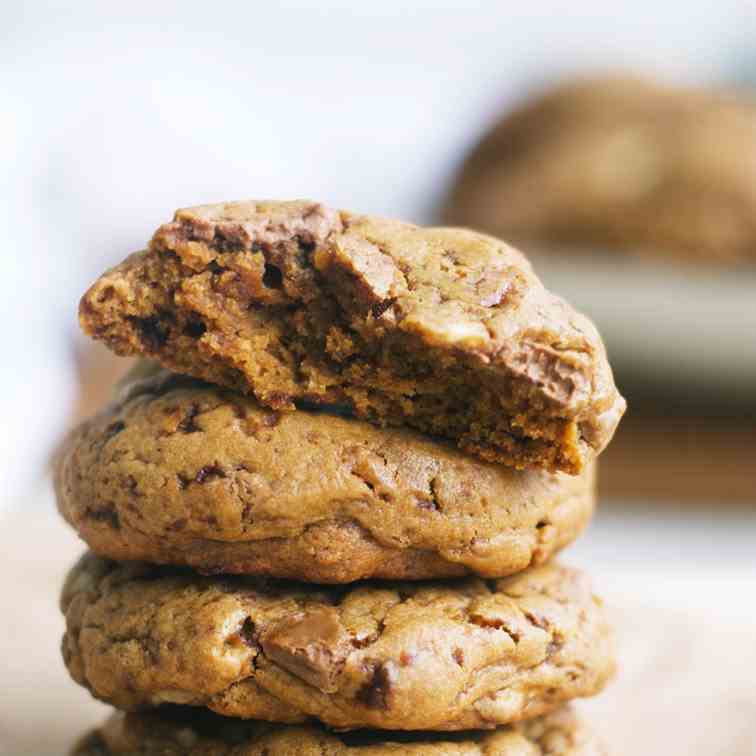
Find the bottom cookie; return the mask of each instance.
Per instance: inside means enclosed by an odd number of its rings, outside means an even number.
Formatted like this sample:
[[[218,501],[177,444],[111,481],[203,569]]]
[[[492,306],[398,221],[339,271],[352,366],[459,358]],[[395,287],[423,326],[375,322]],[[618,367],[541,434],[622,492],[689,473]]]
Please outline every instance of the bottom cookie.
[[[340,734],[329,732],[318,726],[286,726],[247,720],[235,720],[192,708],[167,707],[156,713],[116,713],[100,728],[87,735],[71,752],[71,756],[376,756],[383,754],[423,756],[604,756],[608,753],[569,707],[529,721],[482,732],[472,731],[457,733],[408,733],[360,731]]]

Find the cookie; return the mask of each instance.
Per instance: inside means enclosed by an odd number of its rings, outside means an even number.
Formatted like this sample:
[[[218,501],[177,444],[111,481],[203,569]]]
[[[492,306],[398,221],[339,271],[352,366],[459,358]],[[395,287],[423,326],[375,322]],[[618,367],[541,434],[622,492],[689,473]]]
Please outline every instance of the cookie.
[[[433,442],[410,430],[377,428],[365,422],[318,412],[279,413],[260,406],[253,398],[163,371],[125,385],[119,400],[71,433],[55,466],[58,509],[94,551],[109,558],[189,565],[205,572],[260,574],[323,583],[347,582],[365,578],[415,579],[473,574],[497,578],[543,562],[576,537],[591,517],[594,495],[594,474],[590,466],[577,477],[540,470],[520,471],[470,458],[446,442]]]
[[[86,554],[67,577],[61,605],[67,621],[62,653],[71,676],[100,699],[126,710],[169,703],[203,706],[226,716],[292,723],[315,719],[340,729],[440,730],[487,729],[547,713],[570,699],[599,692],[614,670],[611,634],[601,605],[583,574],[553,563],[498,580],[464,579],[451,582],[371,583],[332,588],[257,580],[247,577],[202,577],[188,571],[136,563],[115,563]]]
[[[543,287],[524,255],[500,241],[465,230],[430,228],[327,209],[317,203],[246,201],[178,210],[173,221],[158,229],[147,251],[136,253],[105,274],[83,295],[79,318],[84,331],[120,354],[150,356],[174,371],[255,395],[262,404],[277,410],[292,410],[302,402],[348,405],[358,416],[380,425],[406,425],[431,435],[451,439],[463,450],[487,460],[522,468],[531,466],[577,474],[608,443],[626,405],[614,385],[603,344],[593,324]]]
[[[84,738],[74,749],[71,756],[380,756],[384,755],[429,756],[606,756],[606,752],[584,722],[570,709],[565,707],[542,717],[489,731],[477,731],[454,734],[382,732],[333,733],[314,725],[298,726],[274,725],[260,722],[234,720],[207,713],[200,715],[196,710],[174,707],[159,713],[115,714],[101,727]]]
[[[443,220],[514,238],[530,249],[573,247],[606,251],[625,249],[658,257],[716,263],[756,262],[756,104],[752,97],[664,86],[634,77],[617,76],[566,83],[528,101],[503,118],[471,153],[457,177]]]

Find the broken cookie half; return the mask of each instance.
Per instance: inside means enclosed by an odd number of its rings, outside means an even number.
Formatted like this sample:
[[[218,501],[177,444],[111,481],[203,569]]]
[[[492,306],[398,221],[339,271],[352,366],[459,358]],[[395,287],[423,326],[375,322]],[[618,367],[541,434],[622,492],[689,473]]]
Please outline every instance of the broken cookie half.
[[[431,228],[328,209],[313,202],[265,202],[245,201],[178,210],[173,221],[159,228],[146,251],[138,252],[101,276],[83,297],[79,310],[83,330],[121,355],[146,355],[175,371],[255,395],[260,402],[275,409],[292,410],[302,403],[347,405],[358,416],[383,425],[406,425],[456,442],[459,447],[482,458],[520,468],[539,467],[576,474],[608,443],[626,405],[616,389],[601,339],[592,323],[544,288],[522,253],[493,238],[462,229]]]

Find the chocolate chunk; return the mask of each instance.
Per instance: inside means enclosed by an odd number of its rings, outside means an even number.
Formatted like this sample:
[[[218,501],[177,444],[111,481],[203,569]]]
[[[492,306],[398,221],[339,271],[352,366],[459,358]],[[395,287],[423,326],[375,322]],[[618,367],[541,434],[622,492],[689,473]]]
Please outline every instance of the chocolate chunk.
[[[338,691],[337,678],[351,649],[349,637],[341,625],[337,611],[331,607],[321,607],[315,610],[301,613],[280,623],[265,631],[261,637],[262,648],[268,658],[302,680],[326,693],[332,693]]]
[[[390,706],[390,699],[392,691],[392,687],[397,677],[395,665],[390,661],[376,665],[373,671],[372,676],[369,682],[364,685],[357,694],[357,700],[363,703],[370,708],[387,710]]]

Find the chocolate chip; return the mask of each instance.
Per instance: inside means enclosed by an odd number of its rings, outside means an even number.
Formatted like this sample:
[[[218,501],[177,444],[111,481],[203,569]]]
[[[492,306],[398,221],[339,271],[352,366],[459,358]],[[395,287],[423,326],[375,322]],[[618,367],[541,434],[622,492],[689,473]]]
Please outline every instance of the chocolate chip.
[[[262,282],[268,288],[277,289],[281,289],[283,284],[283,276],[281,270],[277,266],[267,263],[266,262]]]
[[[107,523],[113,530],[120,530],[120,522],[117,512],[107,509],[101,510],[87,510],[86,514],[87,518],[94,521]]]
[[[245,644],[251,648],[259,648],[255,625],[251,618],[252,617],[247,617],[242,624],[239,630],[239,637]]]
[[[438,478],[433,478],[428,485],[428,490],[429,498],[419,498],[416,500],[417,506],[423,509],[434,511],[441,511],[441,506],[439,501],[437,488],[438,486]]]
[[[396,298],[390,298],[376,304],[372,305],[371,312],[374,318],[378,318],[386,311],[396,302]]]
[[[130,317],[128,319],[138,331],[139,337],[147,353],[152,353],[161,349],[166,343],[168,339],[168,330],[157,314],[146,318]]]
[[[189,320],[185,325],[183,330],[184,334],[194,339],[199,339],[204,335],[207,329],[206,325],[200,320]]]
[[[368,646],[375,641],[378,636],[378,633],[373,633],[358,637],[356,636],[351,639],[351,645],[355,648],[360,649],[364,648]]]
[[[201,484],[213,479],[225,478],[226,476],[225,471],[217,464],[203,466],[197,473],[194,479],[196,483]]]
[[[337,611],[329,606],[304,612],[265,629],[260,641],[267,658],[300,679],[326,693],[335,693],[338,689],[338,677],[348,654],[352,649],[349,636],[343,628]]]
[[[385,662],[378,665],[374,668],[372,676],[369,682],[362,686],[357,693],[357,700],[370,708],[379,709],[385,709],[389,708],[392,685],[395,679],[395,673],[391,662]]]
[[[299,248],[301,252],[308,256],[314,251],[316,246],[315,242],[311,239],[307,239],[297,235],[296,240]]]

